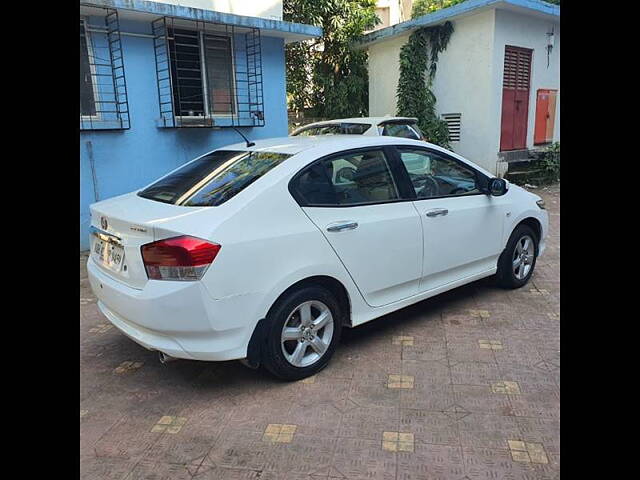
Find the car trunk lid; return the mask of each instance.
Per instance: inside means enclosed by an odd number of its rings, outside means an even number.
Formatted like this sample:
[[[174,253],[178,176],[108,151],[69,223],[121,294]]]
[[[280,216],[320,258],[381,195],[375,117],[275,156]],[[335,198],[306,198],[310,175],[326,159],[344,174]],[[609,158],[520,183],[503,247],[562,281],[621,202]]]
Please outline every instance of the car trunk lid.
[[[175,222],[178,218],[196,213],[206,207],[182,207],[141,198],[135,192],[99,202],[90,206],[91,217],[90,250],[91,257],[101,270],[115,279],[133,288],[142,289],[148,280],[141,253],[141,246],[154,241],[171,236],[173,231],[181,222]],[[181,234],[175,231],[175,235]]]

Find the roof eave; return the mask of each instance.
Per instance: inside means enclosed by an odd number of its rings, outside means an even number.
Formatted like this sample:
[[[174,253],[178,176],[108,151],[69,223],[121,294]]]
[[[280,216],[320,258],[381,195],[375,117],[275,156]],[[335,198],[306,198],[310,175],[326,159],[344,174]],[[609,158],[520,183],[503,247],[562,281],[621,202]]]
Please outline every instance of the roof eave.
[[[503,7],[507,6],[522,9],[522,13],[539,14],[559,19],[560,15],[560,7],[540,0],[468,0],[459,4],[410,20],[366,34],[351,45],[358,50],[402,34],[409,34],[418,29],[438,24],[454,18],[471,14],[482,9]]]
[[[222,24],[232,25],[249,28],[256,28],[262,31],[264,35],[282,38],[288,43],[320,37],[323,33],[322,28],[310,25],[256,17],[245,16],[209,10],[143,0],[80,0],[80,4],[120,10],[127,10],[157,16],[164,16]]]

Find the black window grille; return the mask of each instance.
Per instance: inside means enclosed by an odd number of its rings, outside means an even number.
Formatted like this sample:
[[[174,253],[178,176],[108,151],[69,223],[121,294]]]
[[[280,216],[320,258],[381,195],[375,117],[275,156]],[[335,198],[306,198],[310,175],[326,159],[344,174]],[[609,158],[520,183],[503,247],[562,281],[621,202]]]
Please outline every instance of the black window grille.
[[[122,47],[117,10],[104,9],[104,16],[80,17],[80,130],[128,129],[130,127],[128,103]]]
[[[165,17],[152,22],[160,113],[160,127],[203,127],[264,126],[262,67],[260,33],[258,29]]]

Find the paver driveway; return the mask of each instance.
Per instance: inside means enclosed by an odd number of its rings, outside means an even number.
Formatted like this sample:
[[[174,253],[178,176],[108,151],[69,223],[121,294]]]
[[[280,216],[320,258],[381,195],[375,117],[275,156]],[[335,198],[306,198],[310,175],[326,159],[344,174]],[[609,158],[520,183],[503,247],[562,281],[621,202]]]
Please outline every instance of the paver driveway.
[[[328,367],[316,376],[296,383],[280,383],[264,373],[250,371],[236,362],[208,363],[180,361],[161,366],[156,356],[121,335],[99,312],[86,280],[85,257],[81,255],[80,345],[80,466],[83,479],[263,479],[278,480],[334,478],[363,479],[559,479],[559,324],[559,215],[559,186],[535,191],[545,197],[550,215],[548,250],[538,262],[532,281],[521,290],[499,290],[486,281],[476,282],[346,332],[342,344]]]

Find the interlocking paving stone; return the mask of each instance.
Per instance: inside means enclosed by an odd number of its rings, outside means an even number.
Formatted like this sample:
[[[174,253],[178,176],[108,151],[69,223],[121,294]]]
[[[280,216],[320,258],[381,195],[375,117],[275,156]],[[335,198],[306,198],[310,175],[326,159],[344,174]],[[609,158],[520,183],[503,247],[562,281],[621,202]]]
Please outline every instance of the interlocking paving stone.
[[[292,441],[297,428],[297,425],[285,424],[269,424],[266,428],[263,436],[263,440],[265,441],[281,443],[289,443]]]
[[[175,434],[179,432],[187,421],[187,418],[183,417],[167,416],[162,416],[158,422],[152,427],[151,432],[156,433],[162,433]]]
[[[337,443],[332,462],[332,469],[328,475],[343,478],[362,480],[390,480],[395,478],[397,465],[397,453],[388,451],[381,449],[380,440],[342,439]]]
[[[490,448],[505,448],[505,438],[512,438],[519,435],[520,431],[518,423],[515,417],[477,413],[472,413],[458,421],[461,445],[465,447]]]
[[[559,480],[560,456],[560,350],[558,188],[535,191],[547,199],[552,221],[547,253],[539,260],[531,283],[522,289],[502,290],[483,280],[448,292],[346,332],[332,362],[320,373],[304,381],[286,383],[233,362],[210,363],[182,361],[160,366],[156,357],[117,331],[100,312],[89,287],[84,261],[81,257],[80,328],[80,466],[82,479],[114,479],[317,480],[321,479],[404,480],[426,479],[453,480]],[[264,440],[269,424],[295,426],[295,432],[273,432]],[[412,451],[400,449],[400,434],[413,434]],[[390,449],[383,449],[383,431],[398,434]],[[524,443],[524,450],[510,450],[508,440]]]
[[[547,464],[548,460],[542,444],[536,443],[525,442],[518,440],[509,440],[507,441],[513,460],[519,462],[532,463]]]
[[[503,346],[501,341],[497,340],[490,340],[480,339],[479,341],[478,339],[479,346],[480,348],[494,350],[502,350]]]
[[[521,393],[519,384],[517,382],[509,381],[502,381],[491,384],[491,389],[493,393],[506,394],[515,395]]]
[[[412,346],[414,345],[414,337],[412,336],[394,336],[393,339],[392,343],[395,345]]]
[[[389,376],[387,386],[388,388],[409,389],[414,388],[414,377],[409,375],[400,375],[394,374]]]
[[[407,432],[394,432],[384,431],[382,434],[382,446],[383,450],[396,452],[400,451],[405,452],[414,452],[414,437],[413,433]]]
[[[449,479],[462,480],[464,473],[464,466],[461,447],[441,445],[421,444],[416,443],[414,452],[410,453],[398,452],[398,469],[397,480],[404,480],[427,479]]]
[[[424,443],[456,446],[460,444],[458,425],[458,421],[443,412],[433,412],[421,410],[406,409],[402,409],[400,413],[400,422],[399,431],[413,432],[416,438],[416,443]]]

